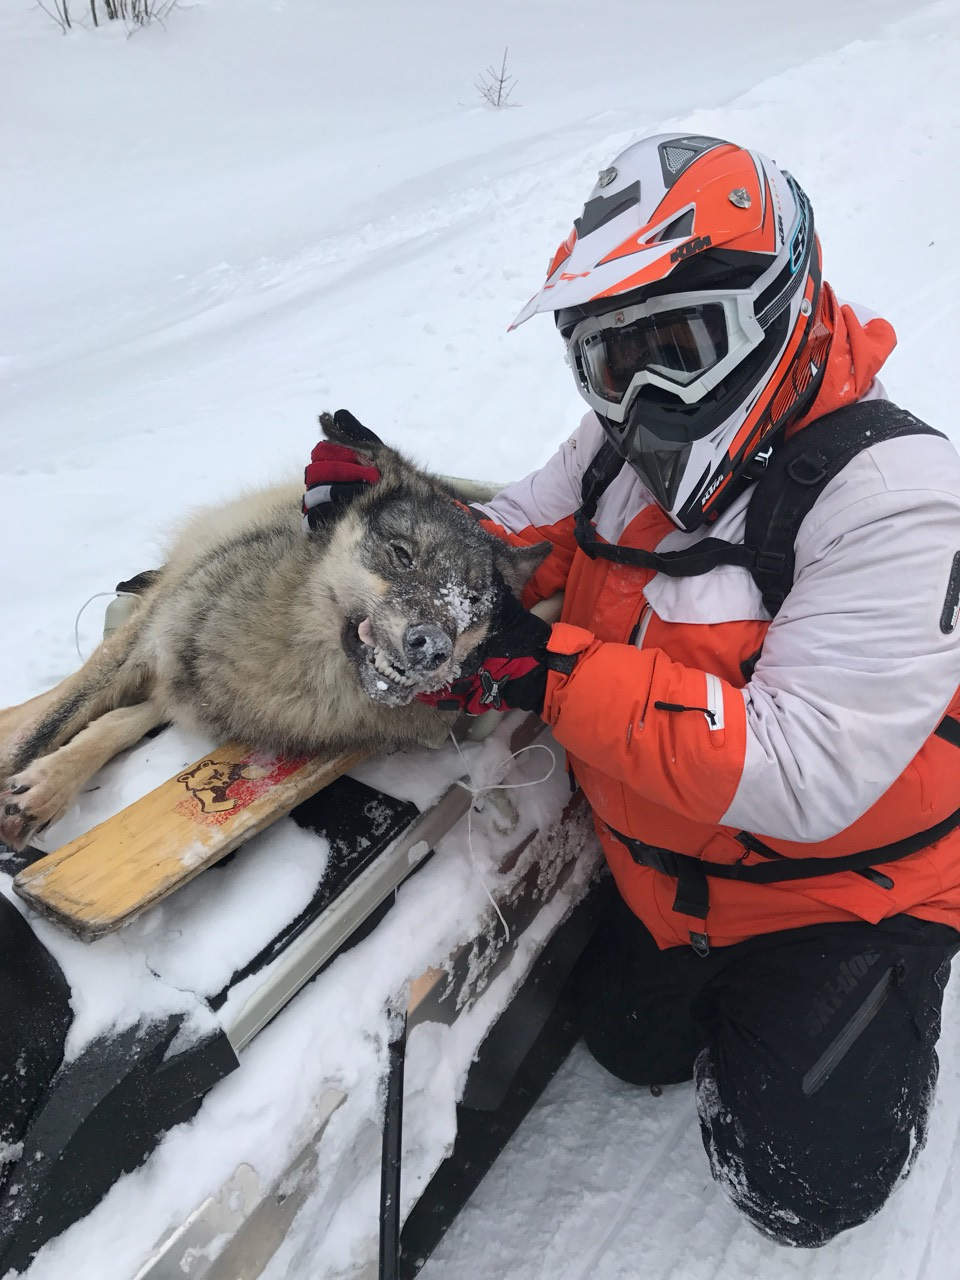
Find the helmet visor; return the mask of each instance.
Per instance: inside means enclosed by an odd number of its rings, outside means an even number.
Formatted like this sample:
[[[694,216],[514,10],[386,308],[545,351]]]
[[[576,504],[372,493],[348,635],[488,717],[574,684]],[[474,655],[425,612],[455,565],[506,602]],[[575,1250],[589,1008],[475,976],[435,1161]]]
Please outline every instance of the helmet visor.
[[[674,394],[687,405],[702,398],[763,339],[763,331],[754,316],[752,294],[746,290],[726,294],[672,295],[579,321],[566,340],[582,396],[602,415],[616,421],[624,421],[636,392],[647,384]]]

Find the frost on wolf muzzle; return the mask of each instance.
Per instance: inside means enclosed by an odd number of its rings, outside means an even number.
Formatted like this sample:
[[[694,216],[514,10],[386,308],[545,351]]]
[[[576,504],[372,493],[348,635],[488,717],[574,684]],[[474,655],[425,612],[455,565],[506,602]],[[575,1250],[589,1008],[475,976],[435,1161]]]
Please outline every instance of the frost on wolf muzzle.
[[[494,605],[492,590],[488,590],[470,606],[461,607],[454,616],[444,611],[444,617],[430,616],[424,611],[411,611],[399,624],[396,614],[390,611],[385,625],[373,615],[349,618],[345,626],[342,641],[345,652],[352,659],[360,687],[373,701],[390,706],[405,706],[421,693],[433,692],[459,677],[464,659],[475,649],[485,636]]]
[[[348,614],[341,636],[342,646],[355,671],[360,688],[372,700],[383,705],[404,706],[421,694],[436,692],[460,677],[478,658],[505,593],[518,592],[550,548],[542,544],[535,547],[513,547],[490,535],[444,500],[445,519],[460,527],[456,538],[439,540],[416,556],[405,551],[416,541],[408,534],[401,558],[405,571],[398,575],[395,567],[385,563],[380,546],[365,547],[366,567],[372,572],[367,585],[378,584]],[[387,540],[388,553],[397,556],[397,541]]]

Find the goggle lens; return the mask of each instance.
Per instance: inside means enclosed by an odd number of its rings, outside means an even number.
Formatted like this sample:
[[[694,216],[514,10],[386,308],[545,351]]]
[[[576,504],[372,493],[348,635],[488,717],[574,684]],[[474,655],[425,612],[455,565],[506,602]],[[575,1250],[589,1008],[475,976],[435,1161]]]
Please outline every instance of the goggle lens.
[[[726,356],[729,348],[725,311],[722,303],[715,302],[674,309],[585,335],[577,342],[576,359],[582,381],[596,395],[611,403],[620,404],[637,374],[651,372],[680,385],[692,383]]]

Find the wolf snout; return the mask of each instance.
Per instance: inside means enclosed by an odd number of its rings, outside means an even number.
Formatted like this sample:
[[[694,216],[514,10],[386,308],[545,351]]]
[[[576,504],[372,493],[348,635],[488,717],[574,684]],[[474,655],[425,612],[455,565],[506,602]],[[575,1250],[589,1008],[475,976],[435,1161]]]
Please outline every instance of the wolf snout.
[[[404,656],[410,668],[421,672],[434,671],[449,659],[453,650],[453,641],[443,628],[433,623],[412,624],[406,631],[403,638]]]

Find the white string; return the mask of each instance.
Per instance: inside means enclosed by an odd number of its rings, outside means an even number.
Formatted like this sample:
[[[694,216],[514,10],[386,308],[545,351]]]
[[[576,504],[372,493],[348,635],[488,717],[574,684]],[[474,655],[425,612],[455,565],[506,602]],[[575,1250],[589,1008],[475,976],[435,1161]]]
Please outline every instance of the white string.
[[[81,618],[90,603],[97,599],[108,597],[119,598],[119,593],[112,591],[96,593],[87,599],[80,608],[75,618],[74,637],[76,650],[81,661],[85,663],[87,655],[85,656],[81,650],[79,635],[79,626]]]
[[[472,839],[472,817],[476,803],[489,793],[498,790],[510,790],[539,785],[549,780],[555,771],[557,762],[555,754],[543,743],[530,744],[509,755],[493,776],[501,777],[510,764],[525,753],[540,750],[546,751],[550,758],[550,767],[543,777],[529,781],[510,783],[491,781],[487,783],[477,783],[459,744],[451,731],[450,736],[468,776],[469,782],[459,778],[455,784],[470,792],[474,799],[467,812],[467,847],[474,871],[503,928],[506,944],[510,942],[511,933],[506,920],[485,879],[474,850]]]

